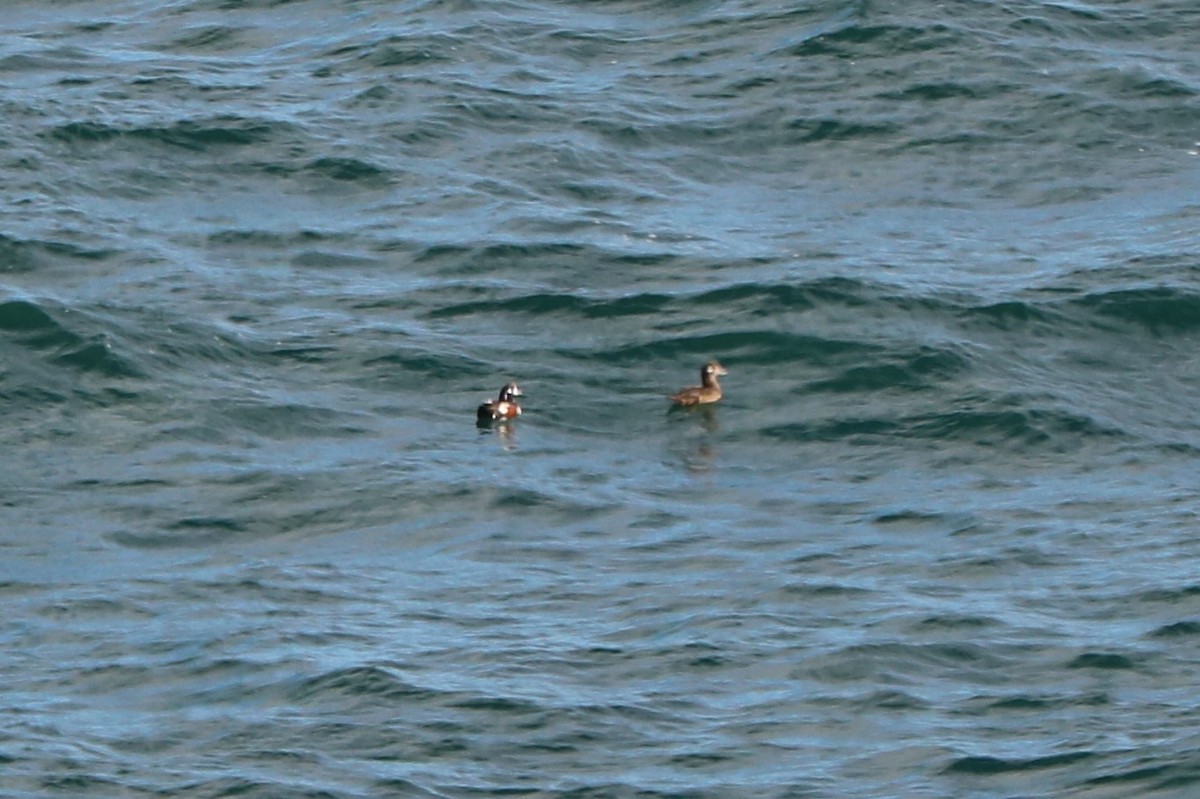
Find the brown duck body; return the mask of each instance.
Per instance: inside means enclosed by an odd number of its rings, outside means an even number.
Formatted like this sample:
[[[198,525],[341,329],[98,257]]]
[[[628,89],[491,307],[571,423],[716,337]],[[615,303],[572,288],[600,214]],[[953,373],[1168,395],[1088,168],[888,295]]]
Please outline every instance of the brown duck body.
[[[521,409],[515,398],[523,395],[516,383],[508,383],[500,391],[497,399],[485,402],[477,408],[477,421],[482,423],[516,418],[521,415]]]
[[[723,395],[717,377],[727,374],[727,370],[717,361],[710,361],[700,369],[701,385],[684,388],[670,397],[673,402],[681,406],[690,406],[718,402]]]

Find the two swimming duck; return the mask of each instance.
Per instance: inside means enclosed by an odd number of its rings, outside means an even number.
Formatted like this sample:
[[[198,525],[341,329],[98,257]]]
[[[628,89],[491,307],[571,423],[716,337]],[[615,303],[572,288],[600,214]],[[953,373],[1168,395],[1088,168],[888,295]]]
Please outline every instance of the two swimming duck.
[[[668,397],[676,406],[687,407],[718,402],[723,396],[717,377],[728,374],[727,370],[718,362],[714,360],[706,363],[700,370],[700,385],[687,387]],[[490,400],[480,405],[477,410],[477,421],[482,424],[513,419],[521,415],[521,409],[516,398],[524,395],[515,382],[509,382],[501,389],[496,400]]]

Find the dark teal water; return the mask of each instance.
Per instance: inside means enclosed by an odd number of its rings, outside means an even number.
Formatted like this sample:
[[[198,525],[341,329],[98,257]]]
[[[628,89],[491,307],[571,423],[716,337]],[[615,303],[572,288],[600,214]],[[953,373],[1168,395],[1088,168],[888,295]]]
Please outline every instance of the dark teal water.
[[[83,0],[6,3],[0,19],[0,393],[4,463],[0,471],[0,797],[675,797],[1193,797],[1200,789],[1200,234],[1200,17],[1189,2],[395,2]],[[691,382],[708,357],[729,367],[722,403],[695,413],[669,413],[664,395]],[[473,409],[512,378],[526,390],[524,417],[505,428],[478,430]]]

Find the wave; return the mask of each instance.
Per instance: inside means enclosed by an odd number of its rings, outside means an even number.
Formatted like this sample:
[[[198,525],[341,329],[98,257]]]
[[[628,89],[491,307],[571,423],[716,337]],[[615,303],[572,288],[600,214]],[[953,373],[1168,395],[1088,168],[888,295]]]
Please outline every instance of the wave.
[[[78,371],[118,379],[145,376],[144,372],[133,358],[125,357],[114,344],[114,335],[86,315],[69,316],[65,309],[51,310],[41,304],[26,300],[10,300],[0,304],[0,330],[15,344],[39,354],[47,363],[65,366]]]
[[[338,702],[345,700],[369,702],[393,702],[402,704],[410,702],[425,702],[440,698],[440,692],[419,687],[405,681],[391,668],[379,665],[362,665],[327,672],[302,681],[288,692],[293,701],[304,705],[323,704],[333,701]]]
[[[1200,291],[1171,287],[1156,287],[1143,289],[1115,289],[1087,295],[1074,303],[1082,309],[1099,317],[1113,319],[1132,324],[1160,336],[1193,332],[1200,329]]]
[[[183,119],[168,125],[120,125],[89,121],[74,121],[50,128],[43,135],[50,140],[81,147],[107,143],[120,139],[136,140],[192,150],[204,150],[216,147],[230,147],[254,145],[270,141],[291,130],[292,126],[285,122],[230,115],[214,117],[205,120]]]
[[[117,254],[117,250],[106,248],[89,248],[66,242],[47,239],[17,239],[0,233],[0,274],[20,274],[34,272],[60,261],[102,261],[109,260]]]
[[[488,281],[450,281],[418,292],[427,318],[439,320],[488,315],[499,320],[517,316],[598,319],[644,316],[672,322],[718,315],[727,325],[758,321],[775,326],[803,325],[806,312],[818,316],[836,310],[865,323],[861,330],[874,332],[877,321],[907,319],[962,331],[966,340],[982,335],[1034,329],[1051,336],[1072,337],[1087,329],[1097,334],[1125,335],[1143,330],[1159,336],[1191,333],[1200,327],[1200,291],[1185,285],[1164,285],[1146,288],[1107,287],[1092,291],[1071,285],[1070,276],[1063,286],[1028,290],[1009,298],[981,302],[967,292],[903,287],[869,280],[840,277],[825,277],[793,282],[734,283],[697,291],[685,280],[667,278],[678,286],[648,290],[530,290],[528,279],[539,274],[590,269],[610,273],[630,272],[647,282],[657,282],[654,277],[678,275],[677,265],[692,270],[703,269],[703,260],[664,255],[648,257],[614,253],[584,245],[563,243],[429,248],[416,255],[415,263],[452,275],[489,275]]]
[[[1036,771],[1065,767],[1092,760],[1101,755],[1093,751],[1080,751],[1059,754],[1019,759],[1007,759],[988,756],[967,756],[958,758],[946,767],[945,773],[964,775],[990,775]]]
[[[989,408],[960,409],[950,402],[951,407],[944,412],[905,416],[858,417],[849,415],[825,421],[794,423],[765,427],[760,432],[763,436],[783,441],[801,442],[836,441],[855,444],[868,444],[892,441],[962,442],[987,447],[1069,450],[1097,440],[1128,440],[1133,438],[1123,430],[1107,426],[1095,419],[1077,412],[1032,407],[1007,409]]]

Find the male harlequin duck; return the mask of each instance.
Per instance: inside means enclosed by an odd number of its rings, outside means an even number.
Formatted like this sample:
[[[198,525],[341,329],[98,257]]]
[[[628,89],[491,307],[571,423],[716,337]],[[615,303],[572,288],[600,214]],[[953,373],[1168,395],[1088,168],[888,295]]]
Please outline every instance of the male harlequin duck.
[[[679,406],[691,406],[716,402],[722,398],[722,391],[717,379],[718,376],[726,375],[727,371],[721,364],[714,360],[707,363],[700,369],[701,385],[684,388],[669,398]]]
[[[523,395],[517,384],[510,382],[501,389],[497,400],[488,401],[480,405],[477,411],[477,420],[482,423],[515,418],[521,414],[521,408],[514,398]]]

